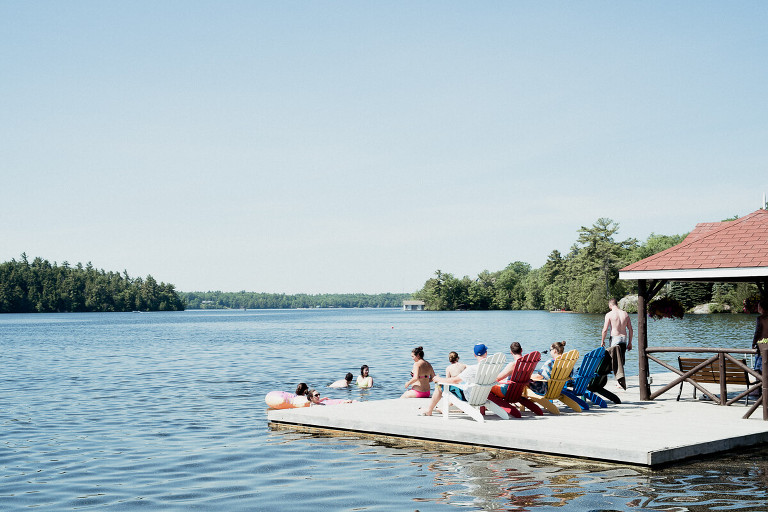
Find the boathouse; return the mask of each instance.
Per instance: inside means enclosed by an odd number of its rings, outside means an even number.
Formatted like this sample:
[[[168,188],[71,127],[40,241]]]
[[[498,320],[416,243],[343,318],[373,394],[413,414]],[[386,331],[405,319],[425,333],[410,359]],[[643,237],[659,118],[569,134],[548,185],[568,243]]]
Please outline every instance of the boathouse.
[[[404,300],[403,303],[403,309],[407,311],[423,311],[425,308],[425,302],[420,300]]]

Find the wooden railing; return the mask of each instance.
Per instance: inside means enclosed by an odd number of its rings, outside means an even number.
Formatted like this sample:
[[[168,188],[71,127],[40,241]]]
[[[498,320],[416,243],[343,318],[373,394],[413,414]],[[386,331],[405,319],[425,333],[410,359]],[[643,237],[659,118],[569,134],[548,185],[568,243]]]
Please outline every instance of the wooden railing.
[[[763,399],[768,393],[768,379],[763,380],[762,374],[750,368],[730,354],[758,354],[758,349],[736,349],[689,347],[646,347],[645,352],[646,358],[679,375],[673,381],[650,394],[649,399],[653,400],[684,382],[690,383],[712,400],[717,401],[724,406],[730,405],[746,396],[757,389],[762,387],[762,394],[744,416],[744,419],[749,418],[758,407],[763,407],[763,420],[768,420],[768,400]],[[749,375],[754,378],[754,382],[749,385],[747,390],[730,399],[727,399],[726,359],[730,361]],[[685,372],[652,355],[654,353],[701,353],[714,355],[691,370]],[[718,398],[695,381],[695,376],[699,371],[704,371],[716,360],[719,365],[719,371],[720,397]],[[768,353],[768,346],[760,348],[760,353],[764,352],[762,370],[764,375],[768,370],[768,362],[765,357]]]

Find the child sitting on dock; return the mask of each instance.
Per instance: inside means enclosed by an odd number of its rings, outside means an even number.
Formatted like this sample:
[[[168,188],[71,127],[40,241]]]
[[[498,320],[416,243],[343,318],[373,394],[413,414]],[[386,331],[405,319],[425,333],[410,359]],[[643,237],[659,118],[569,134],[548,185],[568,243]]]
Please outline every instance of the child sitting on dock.
[[[434,376],[431,381],[435,383],[450,384],[451,392],[455,392],[460,398],[464,399],[464,393],[468,392],[470,387],[474,385],[477,377],[477,372],[479,363],[487,358],[487,347],[481,343],[475,345],[473,350],[478,364],[468,365],[462,373],[455,377],[442,377]],[[436,386],[434,395],[426,409],[419,409],[418,416],[431,416],[434,409],[442,397],[442,386]]]

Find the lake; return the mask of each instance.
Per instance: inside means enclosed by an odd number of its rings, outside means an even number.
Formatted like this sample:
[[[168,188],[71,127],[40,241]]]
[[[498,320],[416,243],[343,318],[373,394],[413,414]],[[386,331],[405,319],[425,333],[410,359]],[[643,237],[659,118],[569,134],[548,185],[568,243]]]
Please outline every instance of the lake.
[[[325,310],[193,311],[166,313],[112,313],[0,315],[0,510],[217,510],[238,511],[322,510],[375,511],[432,510],[577,511],[648,510],[661,511],[764,510],[768,497],[768,449],[762,448],[689,462],[659,470],[494,452],[466,453],[384,443],[352,436],[330,437],[268,428],[263,397],[269,390],[292,390],[303,380],[329,397],[375,400],[399,397],[411,370],[411,348],[423,345],[426,357],[440,373],[448,365],[447,352],[455,350],[469,363],[473,344],[483,341],[492,352],[507,351],[511,341],[520,341],[525,351],[548,349],[552,341],[567,340],[567,347],[586,351],[599,345],[603,316],[538,312],[409,312],[393,309]],[[751,346],[754,315],[689,315],[682,320],[649,321],[649,345]],[[370,390],[335,390],[324,387],[349,371],[357,376],[361,364],[369,364],[376,385]],[[627,373],[637,375],[636,351],[628,352]],[[651,372],[662,370],[651,362]]]

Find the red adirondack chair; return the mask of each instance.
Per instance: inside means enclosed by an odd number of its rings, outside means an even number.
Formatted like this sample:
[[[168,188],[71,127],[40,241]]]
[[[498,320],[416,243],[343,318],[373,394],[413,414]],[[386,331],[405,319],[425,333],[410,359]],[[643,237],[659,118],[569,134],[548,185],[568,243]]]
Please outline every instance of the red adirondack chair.
[[[517,360],[514,371],[510,376],[510,381],[503,399],[493,393],[490,394],[489,400],[498,405],[509,414],[518,418],[521,418],[521,412],[515,404],[519,404],[529,409],[537,415],[543,415],[542,409],[533,401],[524,396],[524,392],[528,385],[532,374],[541,358],[540,352],[536,351],[525,355]]]

